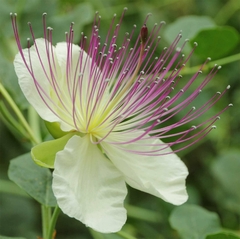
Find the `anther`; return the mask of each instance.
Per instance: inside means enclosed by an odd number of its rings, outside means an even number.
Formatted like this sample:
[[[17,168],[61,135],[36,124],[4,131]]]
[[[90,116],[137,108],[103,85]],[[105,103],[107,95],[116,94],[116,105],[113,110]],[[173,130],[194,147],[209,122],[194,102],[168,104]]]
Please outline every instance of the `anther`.
[[[148,36],[148,29],[146,25],[145,23],[141,29],[140,36],[141,34],[141,40],[143,44],[145,44],[147,40]]]
[[[231,103],[227,106],[232,107],[234,105]]]
[[[228,85],[226,89],[229,90],[230,89],[230,85]]]
[[[194,125],[190,127],[194,129],[194,130],[198,128]]]
[[[221,119],[220,116],[217,116],[216,119],[220,120]]]
[[[215,129],[218,127],[214,125],[210,128]]]

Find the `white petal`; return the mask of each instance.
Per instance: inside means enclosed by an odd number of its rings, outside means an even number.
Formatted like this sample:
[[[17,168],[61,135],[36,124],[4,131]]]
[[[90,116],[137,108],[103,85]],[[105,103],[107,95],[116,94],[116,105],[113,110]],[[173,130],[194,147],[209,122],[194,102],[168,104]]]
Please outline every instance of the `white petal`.
[[[19,80],[19,84],[24,94],[27,99],[34,107],[42,118],[50,121],[59,119],[46,107],[46,106],[42,99],[41,99],[35,86],[33,78],[30,74],[19,52],[14,59],[14,64],[15,70]],[[30,49],[31,61],[30,65],[28,49],[23,49],[23,53],[27,64],[31,72],[31,65],[32,64],[33,71],[36,78],[40,83],[42,88],[46,90],[46,92],[49,91],[50,86],[42,67],[37,54],[36,48],[33,45]],[[45,43],[43,39],[36,39],[36,43],[38,47],[39,53],[43,62],[46,63],[48,62],[46,55],[45,49]],[[45,68],[47,69],[47,73],[49,73],[49,69]]]
[[[46,49],[46,41],[43,39],[36,39],[35,44],[29,49],[23,49],[24,61],[20,53],[17,54],[14,60],[14,65],[16,73],[18,77],[19,84],[25,96],[30,103],[44,120],[51,122],[59,122],[63,131],[69,131],[74,128],[60,118],[58,114],[59,111],[56,106],[60,103],[53,96],[54,90],[51,84],[53,75],[57,82],[62,78],[62,74],[59,66],[56,59],[55,48],[48,43],[48,48],[52,49],[52,52]],[[51,57],[48,56],[47,52],[49,52]],[[36,81],[38,86],[36,88]]]
[[[95,230],[103,233],[107,233],[119,231],[126,221],[126,211],[123,206],[123,202],[127,192],[126,186],[121,173],[114,166],[102,153],[97,146],[92,144],[87,135],[85,137],[73,136],[66,145],[63,151],[58,152],[55,161],[55,168],[53,174],[53,190],[59,205],[63,212],[69,216],[76,218]]]
[[[118,169],[125,175],[125,179],[128,184],[134,188],[154,195],[161,198],[166,201],[176,205],[180,205],[186,201],[188,197],[186,190],[185,183],[186,176],[188,175],[188,171],[186,167],[176,154],[173,153],[162,156],[149,156],[136,154],[124,151],[115,145],[105,143],[101,143],[107,155]],[[156,144],[162,143],[157,139],[147,139],[121,146],[128,150],[145,150],[143,144],[150,144],[154,145],[147,149],[155,150],[159,148]],[[163,151],[166,152],[172,152],[169,147]],[[132,133],[131,138],[135,135]]]

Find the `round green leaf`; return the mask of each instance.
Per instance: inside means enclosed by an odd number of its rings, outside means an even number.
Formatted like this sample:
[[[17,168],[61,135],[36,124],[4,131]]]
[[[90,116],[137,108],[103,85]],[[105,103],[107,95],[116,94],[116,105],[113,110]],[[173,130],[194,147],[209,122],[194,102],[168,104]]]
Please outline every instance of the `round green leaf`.
[[[206,236],[220,231],[221,229],[218,215],[215,213],[207,211],[207,210],[195,205],[182,205],[184,206],[177,207],[172,213],[169,220],[172,227],[172,228],[176,229],[183,239],[205,239]]]
[[[239,41],[239,34],[234,28],[227,26],[223,27],[219,27],[210,29],[203,29],[191,40],[192,46],[194,42],[198,42],[198,47],[196,48],[195,53],[199,56],[205,59],[207,55],[208,56],[214,59],[217,59],[221,57],[225,56],[236,47]]]
[[[212,171],[214,176],[220,184],[225,192],[228,193],[229,197],[230,198],[235,201],[235,205],[240,205],[240,192],[239,188],[240,180],[240,175],[239,171],[240,167],[240,151],[235,150],[237,151],[226,152],[228,153],[223,154],[213,163],[212,167]]]
[[[52,187],[52,175],[49,169],[40,167],[34,163],[29,152],[12,160],[11,159],[8,174],[9,178],[32,197],[36,200],[41,204],[48,206],[56,206],[56,200],[53,194]]]
[[[170,43],[172,43],[178,33],[181,31],[183,36],[181,40],[180,41],[180,45],[183,44],[184,40],[187,39],[192,39],[200,30],[214,27],[215,25],[214,21],[210,18],[205,16],[185,16],[180,18],[179,18],[174,22],[171,24],[167,24],[164,34],[165,39]]]
[[[240,239],[240,237],[238,237],[232,234],[226,233],[218,233],[216,234],[207,236],[206,239]]]

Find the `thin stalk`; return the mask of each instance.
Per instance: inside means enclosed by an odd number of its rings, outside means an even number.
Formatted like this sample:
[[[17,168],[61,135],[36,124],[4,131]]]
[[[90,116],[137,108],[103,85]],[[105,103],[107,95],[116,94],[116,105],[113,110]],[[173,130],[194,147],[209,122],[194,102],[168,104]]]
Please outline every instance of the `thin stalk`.
[[[51,216],[51,207],[45,206],[46,205],[41,205],[42,222],[42,233],[43,239],[48,239],[48,234],[50,226]]]
[[[137,239],[131,235],[130,235],[127,233],[123,231],[118,231],[120,232],[115,233],[125,239]]]
[[[225,5],[220,9],[214,19],[217,24],[218,22],[218,25],[224,25],[229,20],[232,15],[240,9],[240,1],[232,0],[228,1],[227,1]]]
[[[61,211],[59,207],[57,206],[56,206],[53,213],[51,218],[50,225],[47,238],[45,239],[52,239],[55,237],[53,237],[56,224],[58,217]]]
[[[18,107],[13,100],[4,87],[0,82],[0,92],[6,100],[18,118],[20,122],[23,126],[29,135],[29,137],[31,140],[32,144],[36,144],[40,143],[36,137],[35,136],[27,121],[26,120]]]
[[[29,124],[31,127],[32,131],[33,131],[35,136],[39,143],[40,142],[42,141],[40,125],[40,120],[39,116],[33,107],[30,105],[28,108],[28,120]]]
[[[19,135],[19,132],[23,137],[28,138],[28,136],[25,131],[25,130],[22,126],[22,125],[18,123],[14,117],[10,114],[7,108],[3,102],[0,102],[0,117],[5,124],[6,124],[9,129],[15,133],[16,131]]]
[[[203,70],[206,71],[212,68],[215,64],[220,65],[225,65],[230,63],[235,62],[240,60],[240,53],[237,54],[220,59],[219,60],[211,61],[204,66]],[[183,69],[181,73],[182,75],[193,74],[198,71],[201,66],[202,65],[198,65],[198,66],[191,67],[187,68],[187,67]]]

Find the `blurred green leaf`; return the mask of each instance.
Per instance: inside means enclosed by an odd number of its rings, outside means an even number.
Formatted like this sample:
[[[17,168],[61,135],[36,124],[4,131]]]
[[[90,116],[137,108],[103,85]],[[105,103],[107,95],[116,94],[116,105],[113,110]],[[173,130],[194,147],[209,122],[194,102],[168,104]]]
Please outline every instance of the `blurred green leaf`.
[[[218,157],[218,158],[213,164],[211,169],[212,169],[213,174],[216,179],[220,184],[222,187],[224,192],[226,192],[227,196],[226,200],[222,202],[236,212],[240,213],[240,192],[239,188],[240,180],[240,175],[239,171],[240,167],[240,151],[236,150],[234,151],[227,152]]]
[[[94,12],[91,4],[87,3],[81,3],[76,6],[73,10],[67,13],[64,13],[64,15],[49,15],[49,22],[53,28],[54,29],[53,36],[54,43],[61,41],[59,42],[61,42],[65,40],[65,31],[69,31],[69,27],[72,22],[74,22],[74,29],[77,34],[77,42],[80,38],[80,34],[86,24],[93,22],[94,14]]]
[[[52,189],[52,176],[50,170],[45,168],[40,167],[34,163],[29,152],[16,158],[11,160],[9,168],[8,173],[9,178],[36,200],[40,203],[47,206],[52,206],[52,207],[56,206],[56,200],[53,194]]]
[[[216,234],[207,236],[206,239],[240,239],[240,237],[238,237],[232,234],[226,233],[218,233]]]
[[[239,188],[240,180],[240,175],[239,171],[240,167],[240,151],[236,150],[237,151],[230,151],[225,153],[218,157],[218,159],[213,163],[212,168],[213,173],[216,178],[222,185],[225,189],[226,190],[237,195],[238,195],[239,199],[240,200],[240,192]],[[239,200],[239,203],[240,205],[240,201]]]
[[[211,29],[207,29],[201,30],[191,41],[192,46],[194,42],[198,42],[198,47],[196,48],[195,53],[199,56],[204,59],[208,56],[214,59],[217,59],[221,57],[225,56],[232,50],[236,47],[239,41],[239,33],[232,27],[227,26],[223,27],[219,27]]]
[[[172,227],[172,228],[176,229],[183,239],[205,239],[206,235],[207,235],[218,232],[221,230],[219,219],[218,215],[216,213],[210,212],[196,205],[184,205],[174,209],[170,216],[169,220]]]
[[[186,38],[187,39],[192,39],[197,33],[203,29],[210,28],[214,27],[215,25],[214,21],[210,18],[206,16],[186,16],[178,18],[175,22],[171,23],[173,24],[168,24],[164,33],[164,36],[166,40],[171,44],[176,37],[177,35],[181,30],[183,36],[178,45],[182,45]]]

